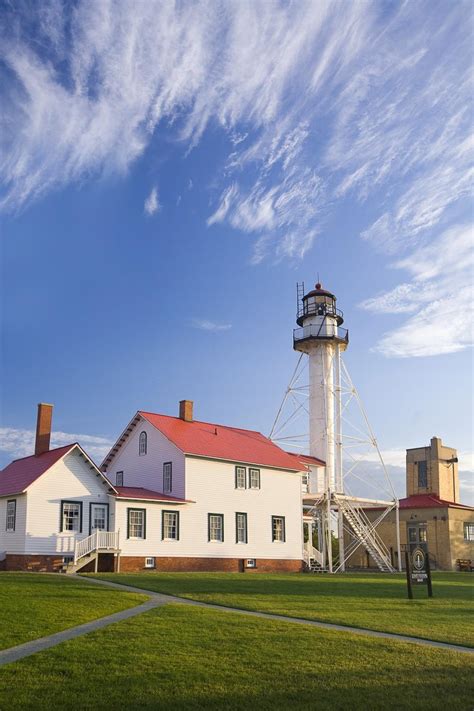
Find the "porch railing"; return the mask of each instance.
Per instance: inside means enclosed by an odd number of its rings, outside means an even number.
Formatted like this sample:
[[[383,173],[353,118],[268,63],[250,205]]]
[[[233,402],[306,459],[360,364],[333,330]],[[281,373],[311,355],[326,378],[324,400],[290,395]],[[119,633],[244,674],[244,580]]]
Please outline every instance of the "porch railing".
[[[119,531],[115,532],[97,530],[89,536],[79,541],[75,541],[74,558],[74,563],[93,552],[99,550],[118,550],[119,546]]]

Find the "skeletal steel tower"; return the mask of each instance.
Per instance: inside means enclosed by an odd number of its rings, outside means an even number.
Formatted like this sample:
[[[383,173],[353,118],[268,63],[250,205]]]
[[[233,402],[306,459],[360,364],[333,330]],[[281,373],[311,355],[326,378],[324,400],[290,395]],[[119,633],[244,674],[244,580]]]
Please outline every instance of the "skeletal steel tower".
[[[306,293],[303,284],[297,286],[297,327],[293,333],[293,348],[302,354],[269,436],[277,442],[290,444],[292,437],[282,437],[282,429],[295,415],[308,413],[309,429],[308,448],[310,456],[325,462],[324,481],[319,481],[314,490],[303,497],[303,509],[314,518],[318,533],[318,548],[310,546],[312,552],[307,561],[310,565],[316,561],[318,568],[332,572],[345,570],[346,562],[359,546],[363,546],[381,570],[392,571],[400,567],[400,550],[398,545],[398,561],[394,560],[393,552],[388,551],[376,529],[378,524],[395,508],[398,530],[398,503],[376,441],[361,402],[341,358],[349,343],[348,329],[342,328],[344,321],[342,312],[336,306],[336,296],[317,283],[313,289]],[[354,495],[345,489],[346,478],[363,459],[356,459],[350,450],[360,443],[364,443],[376,451],[393,499],[389,501],[380,499],[369,499]],[[343,434],[342,425],[350,400],[355,400],[362,415],[364,432],[360,427],[350,434]],[[308,368],[308,386],[296,386],[302,374],[300,363],[305,357]],[[297,407],[291,417],[282,417],[284,404],[293,400]],[[365,514],[366,508],[376,508],[382,511],[374,523]],[[339,544],[338,556],[333,556],[332,536],[336,530]],[[299,443],[295,446],[301,446],[304,435],[298,435]],[[348,469],[346,464],[348,458],[353,459]],[[298,403],[298,397],[307,399]]]

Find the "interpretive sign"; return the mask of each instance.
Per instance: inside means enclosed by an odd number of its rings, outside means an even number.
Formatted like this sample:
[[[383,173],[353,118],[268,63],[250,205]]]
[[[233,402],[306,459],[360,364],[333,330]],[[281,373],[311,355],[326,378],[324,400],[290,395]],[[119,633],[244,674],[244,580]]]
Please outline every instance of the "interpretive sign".
[[[409,599],[413,599],[413,595],[412,584],[426,584],[428,589],[428,596],[433,597],[432,589],[431,576],[428,549],[426,542],[420,542],[418,543],[410,543],[405,553],[407,582],[408,595]]]

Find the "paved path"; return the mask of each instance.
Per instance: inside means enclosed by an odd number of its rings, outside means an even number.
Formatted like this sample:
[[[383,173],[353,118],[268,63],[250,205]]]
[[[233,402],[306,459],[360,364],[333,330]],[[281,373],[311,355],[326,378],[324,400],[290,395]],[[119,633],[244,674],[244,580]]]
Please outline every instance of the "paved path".
[[[269,613],[244,610],[167,595],[144,589],[103,580],[73,576],[80,580],[87,580],[87,582],[114,588],[124,591],[139,593],[149,596],[149,600],[142,604],[102,618],[20,645],[0,651],[0,666],[10,663],[57,645],[65,641],[84,635],[112,624],[141,614],[155,608],[171,603],[176,603],[216,610],[222,612],[237,614],[309,626],[332,631],[339,631],[352,634],[393,640],[470,654],[474,653],[472,648],[386,632],[381,632],[360,628],[321,622]]]
[[[130,618],[148,611],[154,608],[168,603],[169,599],[162,599],[162,596],[155,595],[146,602],[142,604],[72,628],[13,647],[0,651],[0,666],[10,663],[57,645],[65,641],[75,638],[117,622]]]
[[[315,627],[332,631],[339,631],[354,634],[416,644],[470,654],[474,654],[474,648],[454,644],[446,643],[394,633],[374,631],[369,629],[316,621],[300,618],[262,612],[252,611],[215,604],[202,602],[169,595],[161,594],[161,598],[165,598],[171,603],[177,603],[208,608],[220,611],[262,618]],[[125,589],[131,592],[153,594],[151,591],[106,580],[101,580],[87,577],[87,581],[114,587],[118,589]]]

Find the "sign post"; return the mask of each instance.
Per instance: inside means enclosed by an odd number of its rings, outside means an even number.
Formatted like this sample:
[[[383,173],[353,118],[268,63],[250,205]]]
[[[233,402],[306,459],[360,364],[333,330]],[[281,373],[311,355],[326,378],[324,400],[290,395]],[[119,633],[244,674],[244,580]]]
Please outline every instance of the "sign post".
[[[431,574],[427,544],[425,543],[411,543],[405,551],[405,556],[407,583],[408,598],[413,600],[413,584],[427,584],[428,597],[433,597]]]

